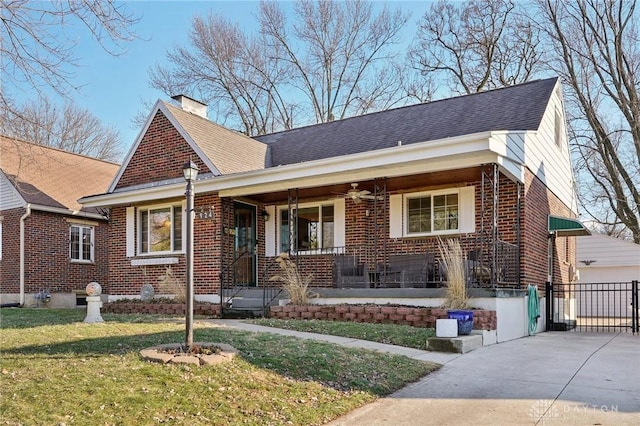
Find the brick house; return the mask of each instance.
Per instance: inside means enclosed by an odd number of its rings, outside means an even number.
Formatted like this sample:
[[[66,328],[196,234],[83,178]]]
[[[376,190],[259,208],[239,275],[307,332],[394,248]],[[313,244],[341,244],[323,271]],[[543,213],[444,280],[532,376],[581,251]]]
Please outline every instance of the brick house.
[[[541,288],[550,277],[557,282],[568,281],[575,262],[575,235],[585,232],[579,224],[560,83],[556,77],[501,89],[421,104],[250,138],[206,120],[206,106],[184,96],[175,97],[176,105],[158,100],[107,192],[82,198],[84,206],[110,208],[109,271],[109,297],[137,296],[144,284],[151,284],[162,295],[167,275],[183,281],[185,274],[185,184],[181,166],[191,159],[201,170],[195,183],[194,282],[196,299],[220,301],[224,289],[239,286],[268,287],[276,269],[274,259],[280,252],[289,252],[304,273],[313,274],[313,285],[320,288],[363,287],[368,291],[401,287],[436,287],[447,279],[438,252],[438,237],[458,239],[472,264],[469,274],[475,286],[520,288],[532,283]],[[405,254],[405,265],[414,275],[410,283],[398,279],[402,271],[390,271]],[[340,281],[340,265],[346,259],[354,267],[348,276],[361,275],[361,279]]]
[[[48,298],[47,306],[76,306],[76,295],[81,293],[89,282],[95,281],[108,285],[108,256],[107,252],[108,222],[103,210],[80,205],[77,200],[84,195],[106,190],[118,170],[119,165],[43,146],[0,136],[0,295],[2,304],[38,305]]]

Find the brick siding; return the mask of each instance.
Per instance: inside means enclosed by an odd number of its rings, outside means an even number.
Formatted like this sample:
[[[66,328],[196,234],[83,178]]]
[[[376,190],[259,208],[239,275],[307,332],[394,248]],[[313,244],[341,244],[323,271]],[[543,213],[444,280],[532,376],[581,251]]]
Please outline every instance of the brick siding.
[[[135,256],[131,258],[126,257],[126,207],[114,207],[111,213],[111,229],[112,237],[109,241],[110,255],[109,263],[110,285],[105,293],[121,295],[138,295],[143,284],[151,284],[158,294],[162,289],[158,282],[166,273],[169,266],[174,277],[182,283],[186,283],[186,261],[184,253],[174,253],[159,255],[153,255]],[[195,196],[194,206],[196,210],[202,207],[214,207],[214,220],[194,220],[194,294],[213,294],[218,293],[219,285],[219,276],[221,269],[221,230],[220,215],[222,210],[219,197],[210,194],[204,194]],[[179,263],[170,265],[156,265],[136,266],[132,265],[132,259],[151,259],[168,257],[177,258]],[[138,229],[137,216],[139,206],[135,210],[136,216],[135,231],[137,248]]]
[[[521,242],[520,275],[523,285],[534,284],[542,289],[547,278],[547,218],[549,214],[568,216],[571,211],[556,198],[532,172],[526,170],[526,183],[520,186],[503,175],[499,174],[498,213],[498,239],[513,244],[518,244],[518,191],[521,190],[520,231]],[[205,165],[164,115],[158,111],[118,183],[118,188],[182,177],[182,164],[191,157],[205,173],[209,171]],[[404,238],[389,238],[389,207],[387,198],[386,205],[375,214],[373,204],[368,202],[357,204],[347,201],[345,214],[346,228],[345,242],[348,252],[354,253],[371,266],[388,261],[381,254],[414,253],[431,252],[438,255],[438,239],[434,237]],[[195,207],[215,206],[216,218],[211,221],[195,221],[194,286],[196,294],[216,294],[220,286],[219,276],[233,261],[233,199],[219,199],[216,194],[196,194]],[[156,286],[158,278],[166,273],[166,265],[132,266],[131,259],[125,256],[125,207],[115,207],[112,212],[109,266],[110,282],[108,294],[136,295],[145,282]],[[482,217],[482,182],[479,178],[473,181],[459,182],[461,186],[475,185],[476,233],[459,235],[464,252],[476,248],[479,239],[489,238],[493,215],[492,184],[485,180],[485,213]],[[302,274],[314,276],[312,286],[333,287],[333,261],[331,256],[302,256],[298,256],[298,266]],[[242,200],[257,205],[258,257],[257,279],[259,285],[265,285],[274,273],[274,258],[265,258],[264,236],[265,225],[259,214],[265,206],[250,199]],[[575,262],[575,240],[569,239],[563,252],[564,259],[555,258],[555,281],[568,281],[569,265]],[[182,280],[185,276],[185,261],[183,253],[170,255],[179,259],[179,263],[171,266],[175,277]],[[415,182],[419,190],[429,189],[429,182]],[[486,172],[490,173],[493,168],[487,167]],[[143,256],[148,259],[154,256]]]
[[[548,189],[528,168],[525,175],[525,194],[523,198],[522,238],[523,242],[522,251],[522,276],[524,285],[532,284],[538,286],[539,290],[544,290],[544,284],[548,278],[548,215],[554,215],[575,218],[569,207],[565,205],[554,195]],[[559,237],[556,242],[555,256],[553,260],[554,264],[554,282],[561,283],[566,283],[570,282],[569,272],[570,266],[576,264],[576,250],[575,237]],[[564,247],[566,242],[568,249],[560,253],[559,247]]]
[[[94,263],[79,263],[71,262],[69,256],[69,238],[70,224],[67,220],[70,216],[32,210],[31,214],[25,221],[25,293],[35,293],[42,289],[48,289],[53,293],[69,293],[75,290],[83,290],[89,282],[96,281],[108,288],[108,248],[106,242],[109,237],[108,224],[103,221],[90,220],[99,224],[94,227]],[[0,293],[18,293],[20,289],[20,258],[19,254],[20,226],[20,218],[24,213],[24,209],[15,209],[2,212],[3,220],[3,255],[0,267]]]
[[[208,168],[161,111],[158,111],[146,132],[118,182],[117,188],[121,188],[175,178],[183,178],[182,166],[190,159],[199,167],[201,174],[211,172]]]

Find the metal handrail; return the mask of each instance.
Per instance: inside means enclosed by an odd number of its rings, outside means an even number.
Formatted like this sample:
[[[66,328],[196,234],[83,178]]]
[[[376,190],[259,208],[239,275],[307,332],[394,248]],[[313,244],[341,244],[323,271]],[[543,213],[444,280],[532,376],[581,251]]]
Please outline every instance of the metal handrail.
[[[224,310],[225,299],[231,299],[237,295],[242,289],[242,287],[237,289],[233,294],[225,296],[224,291],[228,289],[232,289],[236,286],[225,286],[225,282],[224,277],[229,271],[238,261],[246,256],[251,254],[249,250],[243,252],[227,266],[223,268],[219,274],[220,290],[220,304],[221,312]]]

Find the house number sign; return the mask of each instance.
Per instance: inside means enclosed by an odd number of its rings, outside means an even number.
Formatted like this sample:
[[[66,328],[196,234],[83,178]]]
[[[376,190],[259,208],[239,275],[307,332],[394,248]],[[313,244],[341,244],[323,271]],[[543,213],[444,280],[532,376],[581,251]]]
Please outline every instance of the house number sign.
[[[208,207],[201,207],[197,209],[195,209],[195,215],[197,219],[211,220],[214,219],[214,206],[210,206]]]

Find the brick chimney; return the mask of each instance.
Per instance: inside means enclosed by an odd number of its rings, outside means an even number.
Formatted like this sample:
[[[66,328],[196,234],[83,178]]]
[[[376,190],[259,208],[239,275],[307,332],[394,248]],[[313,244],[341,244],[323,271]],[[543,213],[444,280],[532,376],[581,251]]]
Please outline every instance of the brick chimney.
[[[204,118],[207,118],[207,105],[201,102],[191,98],[185,95],[176,95],[171,97],[180,104],[181,108],[185,111],[190,112]]]

